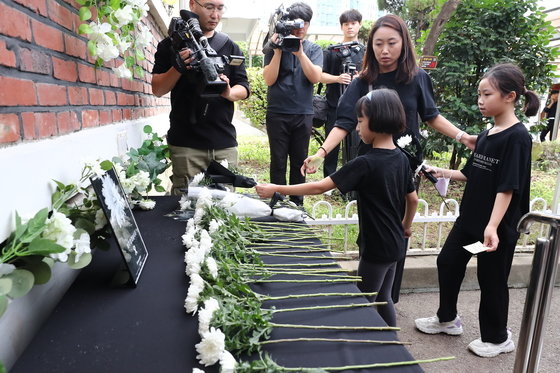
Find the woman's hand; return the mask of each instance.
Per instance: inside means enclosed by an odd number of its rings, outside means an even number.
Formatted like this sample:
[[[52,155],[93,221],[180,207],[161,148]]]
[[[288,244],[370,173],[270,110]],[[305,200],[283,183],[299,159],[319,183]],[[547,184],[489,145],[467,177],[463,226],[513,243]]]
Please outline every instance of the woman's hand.
[[[276,191],[277,184],[258,184],[255,188],[259,197],[264,198],[271,198]]]
[[[484,233],[484,240],[483,245],[489,248],[485,251],[487,252],[491,252],[496,251],[499,243],[499,238],[497,233],[497,229],[495,226],[489,225],[485,228]]]
[[[318,153],[305,159],[300,171],[303,177],[307,174],[311,174],[315,173],[322,164],[324,161],[324,157],[320,156]]]
[[[461,143],[468,147],[470,150],[474,150],[476,144],[477,136],[475,135],[470,135],[465,133],[461,138]]]

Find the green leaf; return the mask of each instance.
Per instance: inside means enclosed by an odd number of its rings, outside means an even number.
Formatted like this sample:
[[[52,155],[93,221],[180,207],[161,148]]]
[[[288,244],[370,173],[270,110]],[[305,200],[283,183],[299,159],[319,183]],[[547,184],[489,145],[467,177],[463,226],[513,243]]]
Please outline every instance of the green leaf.
[[[28,263],[20,268],[27,270],[33,274],[34,278],[34,284],[39,285],[47,283],[50,279],[52,275],[51,267],[45,262],[41,261],[34,261],[36,262]]]
[[[86,266],[91,262],[92,258],[92,257],[91,253],[83,253],[80,257],[79,261],[76,262],[76,254],[73,250],[69,256],[67,264],[69,268],[76,269],[80,269]]]
[[[89,20],[92,16],[92,14],[89,8],[87,7],[81,7],[79,10],[79,17],[81,21],[85,21]]]
[[[9,302],[7,297],[3,295],[1,296],[0,297],[0,317],[4,314],[7,308]],[[6,372],[5,368],[4,367],[0,361],[0,373],[2,373]]]
[[[93,32],[93,30],[91,26],[87,24],[83,23],[85,24],[80,24],[79,29],[78,27],[79,34],[89,34]],[[88,50],[89,50],[91,55],[93,55],[95,54],[92,50],[90,46],[90,42],[93,46],[94,49],[95,47],[95,42],[94,44],[91,40],[89,41],[88,42]]]
[[[129,56],[125,58],[125,61],[126,67],[130,68],[134,66],[135,65],[135,61],[134,57],[130,56]]]
[[[13,285],[12,280],[12,279],[6,276],[2,276],[4,277],[0,277],[0,296],[3,296],[7,294],[11,291]],[[0,313],[1,315],[1,311]]]
[[[113,164],[112,162],[108,160],[105,160],[100,163],[100,167],[105,171],[106,171],[110,170],[113,166]]]
[[[95,223],[89,219],[88,219],[81,217],[75,221],[74,225],[78,230],[82,230],[86,232],[90,235],[92,235],[95,231]]]
[[[9,297],[14,298],[18,298],[23,296],[29,292],[32,288],[34,283],[34,277],[32,273],[26,270],[22,269],[17,269],[5,277],[12,279],[13,285],[11,290],[8,294]]]
[[[134,68],[134,72],[135,76],[139,77],[143,77],[144,75],[144,71],[140,66],[136,65]]]
[[[48,209],[44,208],[36,213],[34,217],[27,222],[27,231],[21,238],[21,242],[26,243],[30,242],[41,234],[45,230],[46,226],[46,222],[48,215]]]
[[[39,255],[48,256],[49,254],[62,253],[67,249],[62,246],[49,239],[35,238],[29,245],[27,249],[28,255]]]
[[[112,9],[116,10],[120,8],[121,2],[121,0],[110,0],[109,3]]]
[[[87,47],[89,55],[91,56],[95,56],[97,53],[96,44],[91,40],[90,39],[87,43]],[[91,30],[88,34],[92,32]],[[81,29],[81,26],[80,27]]]
[[[153,132],[153,130],[151,126],[149,125],[145,125],[143,129],[143,131],[144,133],[149,134]]]

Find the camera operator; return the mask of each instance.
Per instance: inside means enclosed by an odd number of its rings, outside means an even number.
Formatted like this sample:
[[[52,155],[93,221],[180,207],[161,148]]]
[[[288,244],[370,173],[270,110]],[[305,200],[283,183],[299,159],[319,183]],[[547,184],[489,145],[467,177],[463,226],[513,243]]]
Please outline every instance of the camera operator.
[[[309,5],[301,2],[296,2],[286,9],[290,20],[300,19],[304,21],[302,28],[294,28],[290,33],[300,39],[298,50],[294,52],[278,47],[278,34],[274,33],[263,50],[265,54],[263,76],[268,88],[267,98],[268,102],[266,117],[266,125],[269,142],[271,159],[270,172],[270,183],[285,185],[288,156],[290,161],[289,184],[299,184],[305,182],[305,177],[301,175],[299,168],[307,156],[310,137],[312,129],[313,105],[312,107],[313,85],[319,81],[322,69],[323,55],[321,48],[317,45],[307,40],[303,40],[306,36],[313,13]],[[303,196],[290,196],[290,200],[299,205],[303,205]]]
[[[348,85],[361,69],[362,60],[365,52],[365,48],[362,44],[358,42],[358,34],[361,27],[362,15],[358,10],[352,9],[344,12],[340,15],[339,20],[343,34],[343,43],[329,47],[324,54],[323,72],[321,78],[321,83],[326,83],[326,95],[328,106],[327,121],[325,125],[325,134],[327,137],[333,127],[336,120],[336,108],[340,97]],[[336,171],[337,167],[339,151],[338,144],[325,158],[323,168],[324,177],[328,176]],[[354,158],[357,154],[357,148],[359,144],[359,137],[354,133],[349,133],[345,140],[345,160],[348,161]],[[356,151],[352,151],[355,147]]]
[[[155,96],[160,97],[171,91],[170,129],[167,134],[167,141],[169,146],[172,165],[172,194],[181,194],[180,188],[188,187],[189,179],[206,169],[212,160],[220,161],[227,159],[229,165],[236,166],[238,159],[236,131],[232,123],[235,101],[247,98],[250,93],[248,80],[244,64],[236,66],[225,65],[223,71],[218,77],[226,83],[222,92],[209,97],[200,94],[196,88],[204,77],[202,72],[196,70],[190,65],[196,58],[188,48],[179,51],[180,59],[186,66],[178,66],[182,63],[176,59],[177,53],[173,48],[170,36],[158,43],[152,75],[152,89]],[[242,56],[240,49],[226,34],[215,31],[225,10],[224,0],[189,0],[190,10],[198,16],[201,31],[217,54]],[[185,74],[179,73],[186,68]]]

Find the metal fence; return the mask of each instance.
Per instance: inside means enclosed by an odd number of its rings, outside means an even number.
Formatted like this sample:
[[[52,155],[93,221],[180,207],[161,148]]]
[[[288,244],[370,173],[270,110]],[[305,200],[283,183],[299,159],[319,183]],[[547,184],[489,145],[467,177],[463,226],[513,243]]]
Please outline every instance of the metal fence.
[[[409,241],[408,255],[431,255],[439,253],[449,230],[450,223],[454,223],[459,215],[459,202],[453,199],[447,199],[439,205],[437,210],[432,210],[425,200],[420,199],[417,212],[413,221],[413,234]],[[321,226],[329,238],[333,237],[334,226],[343,226],[344,231],[343,238],[343,249],[346,254],[349,250],[350,226],[358,224],[357,204],[354,200],[345,205],[344,215],[340,214],[333,215],[333,207],[328,201],[318,201],[313,206],[310,218],[306,220],[307,225]],[[545,233],[546,226],[539,223],[537,228],[533,230],[533,236],[523,235],[518,242],[517,251],[533,251],[536,237],[542,237]],[[544,198],[535,198],[530,203],[530,212],[551,212]],[[435,231],[435,239],[429,239],[429,233]],[[428,245],[435,241],[435,245]]]

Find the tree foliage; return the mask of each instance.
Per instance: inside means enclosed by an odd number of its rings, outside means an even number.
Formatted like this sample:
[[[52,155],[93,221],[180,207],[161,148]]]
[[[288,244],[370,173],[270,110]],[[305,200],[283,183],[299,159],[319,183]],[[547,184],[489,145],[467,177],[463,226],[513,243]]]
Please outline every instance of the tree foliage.
[[[475,134],[484,129],[489,122],[489,118],[483,118],[477,107],[477,89],[478,83],[486,69],[499,62],[512,62],[518,64],[525,73],[528,89],[542,92],[550,83],[553,76],[553,66],[549,64],[558,54],[558,49],[551,49],[548,45],[554,30],[537,4],[537,0],[464,0],[460,4],[453,16],[446,24],[436,46],[436,53],[439,57],[438,68],[430,73],[434,80],[438,103],[444,116],[469,133]],[[427,151],[447,151],[451,145],[453,153],[450,166],[456,169],[467,154],[467,149],[438,134],[431,135]]]
[[[239,107],[250,120],[252,125],[259,127],[264,126],[266,117],[267,99],[267,87],[263,77],[263,68],[252,67],[247,69],[247,73],[249,82],[251,89],[251,95],[247,99],[239,101]]]

